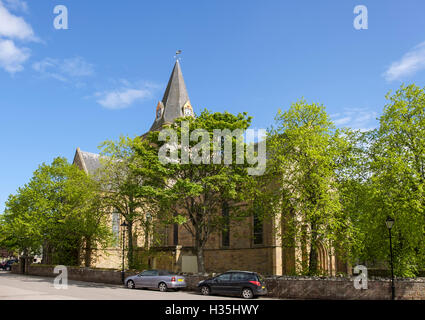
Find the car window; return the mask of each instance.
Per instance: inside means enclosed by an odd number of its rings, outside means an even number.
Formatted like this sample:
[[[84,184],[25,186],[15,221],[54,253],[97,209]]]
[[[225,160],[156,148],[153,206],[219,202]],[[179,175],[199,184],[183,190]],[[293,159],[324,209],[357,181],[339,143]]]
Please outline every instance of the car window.
[[[248,281],[255,280],[254,277],[256,277],[252,274],[248,273],[234,273],[232,277],[232,281]]]
[[[161,270],[160,272],[159,270],[159,275],[162,276],[171,275],[171,273],[170,272],[165,270]]]
[[[148,270],[143,272],[139,275],[144,276],[156,276],[158,275],[158,271],[154,270]]]
[[[230,281],[231,275],[230,273],[226,273],[216,277],[217,281],[221,282]]]

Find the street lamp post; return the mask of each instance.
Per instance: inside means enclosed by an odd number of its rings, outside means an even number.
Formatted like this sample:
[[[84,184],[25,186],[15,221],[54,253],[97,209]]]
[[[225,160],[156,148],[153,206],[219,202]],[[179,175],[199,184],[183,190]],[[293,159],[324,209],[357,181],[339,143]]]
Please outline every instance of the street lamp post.
[[[150,244],[149,238],[150,236],[150,223],[152,219],[152,214],[149,212],[147,212],[146,215],[146,238],[145,242],[146,248],[149,248]]]
[[[395,300],[395,291],[394,280],[393,261],[392,240],[392,237],[391,230],[394,224],[394,219],[393,219],[390,217],[389,216],[386,220],[386,225],[389,231],[390,247],[390,252],[391,270],[391,286],[392,300]]]
[[[122,231],[123,233],[123,237],[122,254],[122,270],[121,274],[122,282],[124,285],[125,275],[125,234],[126,230],[125,227],[129,226],[127,225],[129,224],[125,221],[119,226],[123,227]]]

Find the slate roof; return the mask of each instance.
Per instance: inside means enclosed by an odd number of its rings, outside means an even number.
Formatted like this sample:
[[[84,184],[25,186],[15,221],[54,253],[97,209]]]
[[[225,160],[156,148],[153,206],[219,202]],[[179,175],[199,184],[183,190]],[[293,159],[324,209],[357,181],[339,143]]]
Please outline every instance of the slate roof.
[[[100,156],[99,154],[90,153],[90,152],[81,151],[81,154],[86,167],[88,171],[88,173],[93,174],[96,170],[100,168],[101,165],[99,160]]]
[[[89,174],[94,174],[101,166],[100,159],[100,155],[98,154],[88,152],[80,150],[81,149],[77,148],[73,163],[79,165],[82,170]],[[78,160],[80,160],[82,163],[80,164]]]
[[[183,106],[189,101],[189,97],[187,91],[183,77],[179,61],[177,60],[175,64],[162,100],[164,106],[164,110],[162,116],[158,119],[155,117],[154,123],[152,125],[150,131],[156,131],[161,129],[162,125],[166,123],[173,123],[176,118],[183,116]]]

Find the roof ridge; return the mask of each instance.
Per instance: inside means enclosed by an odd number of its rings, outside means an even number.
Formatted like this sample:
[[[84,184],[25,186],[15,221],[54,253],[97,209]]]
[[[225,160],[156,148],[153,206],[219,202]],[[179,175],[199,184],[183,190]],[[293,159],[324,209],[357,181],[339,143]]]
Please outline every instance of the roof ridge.
[[[81,154],[82,153],[89,154],[97,156],[100,156],[100,154],[87,151],[84,151],[80,149]]]

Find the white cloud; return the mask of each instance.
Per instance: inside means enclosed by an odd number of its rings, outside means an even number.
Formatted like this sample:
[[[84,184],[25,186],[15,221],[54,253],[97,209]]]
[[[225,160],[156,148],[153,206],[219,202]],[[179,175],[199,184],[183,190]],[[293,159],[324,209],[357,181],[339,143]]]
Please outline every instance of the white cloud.
[[[372,129],[378,124],[376,120],[378,113],[367,109],[358,108],[356,109],[348,109],[342,112],[331,115],[334,124],[338,127],[350,127],[350,128],[364,131]]]
[[[17,48],[12,40],[4,40],[0,39],[0,67],[4,69],[8,72],[12,74],[23,70],[23,63],[30,57],[30,52],[28,48]]]
[[[352,119],[352,117],[343,117],[345,118],[341,118],[334,121],[334,124],[337,126],[345,125],[351,121]]]
[[[29,10],[25,2],[18,0],[4,0],[5,6],[2,0],[0,0],[0,68],[2,68],[8,72],[13,74],[24,69],[23,64],[27,61],[30,56],[30,49],[23,47],[19,47],[15,44],[15,40],[24,41],[40,41],[34,34],[32,27],[21,17],[19,17],[9,12],[5,5],[10,9],[24,11]]]
[[[41,61],[36,62],[32,64],[33,69],[41,74],[46,77],[51,77],[61,81],[66,81],[66,78],[57,73],[49,71],[48,69],[53,68],[57,68],[58,61],[54,59],[48,58],[46,58]]]
[[[33,69],[38,72],[39,72],[41,76],[46,77],[53,78],[65,82],[70,80],[70,78],[86,77],[94,74],[94,69],[93,65],[87,62],[84,58],[80,57],[72,57],[74,58],[60,59],[46,58],[40,61],[33,63]]]
[[[0,0],[0,36],[4,37],[13,38],[20,39],[18,40],[38,41],[34,34],[32,27],[21,17],[16,16],[9,12]]]
[[[17,0],[3,0],[5,4],[5,6],[12,10],[17,11],[21,11],[25,13],[28,13],[28,6],[26,2],[25,1]]]
[[[125,87],[109,91],[102,92],[98,92],[94,95],[98,97],[97,102],[104,107],[110,109],[121,109],[126,108],[136,102],[152,97],[152,87],[148,85],[143,86],[145,87]]]
[[[62,72],[69,75],[73,77],[80,77],[89,76],[93,74],[94,74],[94,70],[93,65],[87,62],[81,57],[75,57],[68,59],[64,59],[62,64],[60,68]]]
[[[425,69],[425,42],[422,42],[404,55],[399,61],[393,62],[383,75],[387,81],[393,81],[405,77],[410,76],[421,70]]]

